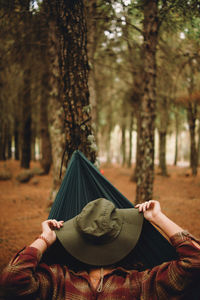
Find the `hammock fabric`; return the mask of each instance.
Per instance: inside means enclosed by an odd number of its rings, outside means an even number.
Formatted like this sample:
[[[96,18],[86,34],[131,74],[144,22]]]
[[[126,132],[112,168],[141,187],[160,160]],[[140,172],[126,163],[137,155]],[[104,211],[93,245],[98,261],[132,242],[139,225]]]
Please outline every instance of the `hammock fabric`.
[[[80,213],[83,207],[89,202],[98,198],[103,197],[111,201],[119,208],[129,208],[134,207],[132,203],[115,188],[80,151],[76,150],[73,154],[68,166],[67,171],[50,212],[49,219],[54,219],[67,221]],[[161,263],[164,261],[168,261],[176,258],[176,253],[174,249],[171,245],[149,222],[145,221],[140,239],[138,243],[137,250],[138,259],[143,261],[147,267],[152,267]]]
[[[132,203],[115,188],[82,153],[77,149],[73,154],[69,163],[66,173],[51,210],[48,218],[67,221],[80,213],[83,207],[89,202],[98,198],[103,197],[111,201],[119,208],[130,208],[134,207]],[[145,269],[147,268],[151,268],[162,263],[163,262],[173,260],[177,258],[177,254],[175,250],[171,245],[148,221],[144,220],[144,224],[140,238],[136,247],[134,250],[134,254],[137,260],[143,263]],[[190,290],[189,296],[183,299],[200,300],[199,291],[199,287],[198,289],[195,282],[194,287],[192,291]],[[56,245],[48,255],[46,259],[51,260],[55,262],[55,258],[59,256],[57,249],[62,245]],[[60,256],[65,255],[62,251],[64,249],[61,249]],[[72,261],[73,257],[70,258]]]

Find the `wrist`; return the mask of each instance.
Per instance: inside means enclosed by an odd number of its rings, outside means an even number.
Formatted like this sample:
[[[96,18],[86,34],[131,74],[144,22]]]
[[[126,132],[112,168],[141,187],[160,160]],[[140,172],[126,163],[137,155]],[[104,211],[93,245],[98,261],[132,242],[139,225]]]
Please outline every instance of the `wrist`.
[[[43,235],[41,235],[43,234],[39,235],[36,239],[42,240],[45,244],[47,249],[48,248],[52,245],[51,244],[50,241]]]
[[[166,217],[161,211],[159,213],[154,216],[153,216],[151,220],[148,220],[151,222],[155,225],[160,226],[160,225],[164,220]]]
[[[56,235],[54,231],[47,233],[46,232],[42,232],[40,235],[40,237],[44,238],[44,240],[46,240],[49,246],[54,243],[56,239]]]

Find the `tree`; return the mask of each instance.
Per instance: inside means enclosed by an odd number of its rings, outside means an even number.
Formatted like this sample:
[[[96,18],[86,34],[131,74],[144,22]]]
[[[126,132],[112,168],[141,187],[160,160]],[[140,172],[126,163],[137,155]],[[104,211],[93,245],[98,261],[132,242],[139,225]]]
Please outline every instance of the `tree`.
[[[182,104],[186,109],[190,136],[190,166],[192,170],[192,173],[194,176],[197,175],[198,160],[198,148],[196,142],[196,124],[198,116],[199,94],[198,90],[199,80],[199,67],[198,63],[200,59],[200,57],[197,50],[199,46],[198,42],[193,35],[188,34],[188,40],[183,42],[184,43],[190,41],[189,47],[186,46],[185,51],[180,58],[181,64],[179,75],[180,76],[179,81],[182,80],[184,83],[185,88],[183,90],[184,96],[177,96],[177,102]]]
[[[57,23],[60,35],[60,57],[62,85],[64,93],[63,102],[63,106],[65,114],[65,124],[67,163],[75,149],[80,149],[90,161],[95,162],[96,158],[96,146],[94,142],[94,137],[92,133],[91,122],[91,109],[89,101],[88,74],[88,63],[86,37],[86,22],[83,1],[79,0],[70,2],[60,1],[59,7],[57,11],[60,14]]]
[[[189,93],[189,95],[180,97],[177,100],[178,103],[182,103],[186,108],[187,112],[187,118],[189,127],[190,137],[190,166],[192,170],[192,175],[196,176],[197,174],[198,160],[198,146],[196,143],[196,133],[197,127],[196,129],[197,114],[197,110],[199,105],[200,97],[199,93],[197,91],[196,93],[192,92],[194,93]],[[193,85],[194,84],[190,82],[190,86],[191,88],[191,84]],[[194,88],[190,89],[193,90],[193,89]]]
[[[96,157],[96,146],[92,132],[91,123],[91,107],[89,101],[88,76],[88,63],[86,37],[86,25],[83,1],[52,1],[46,0],[44,3],[44,9],[47,8],[49,25],[49,46],[50,68],[51,97],[49,101],[50,135],[51,133],[53,161],[55,176],[61,167],[62,154],[65,150],[65,164],[67,164],[73,152],[78,149],[82,151],[89,160],[95,163]],[[59,187],[59,178],[56,176],[54,178],[55,185],[54,192]],[[59,146],[56,141],[57,137],[59,140]],[[57,143],[57,148],[54,147]]]
[[[155,123],[156,87],[156,50],[158,39],[158,29],[159,25],[158,18],[158,0],[151,0],[149,1],[144,1],[144,29],[144,47],[143,51],[144,59],[143,63],[144,71],[144,84],[143,95],[141,101],[141,113],[140,111],[141,125],[139,139],[139,145],[138,158],[140,167],[138,168],[137,177],[136,200],[137,203],[149,200],[152,198],[153,192],[154,168],[154,135]]]

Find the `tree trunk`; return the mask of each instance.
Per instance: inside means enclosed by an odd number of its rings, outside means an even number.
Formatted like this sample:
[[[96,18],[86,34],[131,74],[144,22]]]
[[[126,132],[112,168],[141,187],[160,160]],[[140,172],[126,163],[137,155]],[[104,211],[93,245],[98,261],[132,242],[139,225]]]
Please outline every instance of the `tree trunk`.
[[[62,95],[60,77],[59,60],[58,56],[60,45],[58,37],[59,36],[56,25],[55,17],[51,13],[49,21],[49,29],[48,33],[49,35],[49,49],[48,58],[50,59],[49,78],[49,83],[48,108],[48,115],[49,129],[52,151],[52,163],[53,161],[52,170],[52,178],[53,176],[52,189],[50,195],[50,202],[53,202],[58,191],[61,183],[62,178],[60,174],[62,159],[65,143],[64,126],[64,116],[63,107],[61,99]],[[63,168],[62,173],[63,175],[65,172],[65,168]]]
[[[31,102],[30,95],[31,97],[30,89],[31,79],[30,81],[31,71],[29,68],[24,70],[24,85],[23,89],[24,89],[23,93],[22,106],[22,110],[21,131],[21,167],[24,168],[28,169],[30,167],[31,153]]]
[[[56,101],[56,95],[53,97],[52,95],[49,99],[48,111],[49,119],[50,134],[52,150],[52,163],[53,161],[52,169],[53,179],[52,188],[50,196],[50,201],[54,201],[56,195],[59,189],[61,183],[62,177],[60,177],[60,173],[62,160],[62,155],[63,155],[65,139],[64,130],[64,120],[63,109],[62,104],[58,101]],[[63,175],[65,172],[65,168],[63,168],[62,173]],[[55,91],[55,85],[51,87],[54,87],[54,93]],[[56,84],[56,82],[53,83]]]
[[[196,121],[197,109],[197,105],[196,103],[192,104],[190,101],[187,108],[187,114],[189,126],[190,132],[190,164],[192,171],[192,175],[196,176],[197,174],[197,161],[198,163],[197,155],[197,151],[195,137]]]
[[[145,75],[143,95],[141,103],[141,122],[140,135],[138,155],[139,165],[137,172],[136,204],[137,203],[145,201],[152,199],[153,193],[154,169],[154,134],[155,126],[156,92],[156,51],[158,35],[158,0],[145,0],[144,3],[144,71]]]
[[[8,132],[7,141],[7,159],[11,159],[12,157],[12,136],[10,132]]]
[[[113,122],[112,115],[111,111],[112,113],[112,108],[110,105],[108,109],[108,114],[110,115],[110,119],[108,125],[106,127],[106,135],[105,133],[106,139],[106,143],[105,141],[106,148],[106,152],[107,156],[106,160],[107,164],[108,164],[112,163],[111,150],[111,135],[113,127]]]
[[[174,166],[178,165],[177,164],[178,158],[178,143],[179,127],[179,121],[177,113],[176,112],[175,119],[175,153],[174,162]]]
[[[126,164],[126,126],[124,118],[123,117],[123,122],[121,128],[121,145],[122,161],[122,166],[125,166]]]
[[[13,148],[15,148],[15,152],[13,153],[15,153],[14,158],[15,156],[15,160],[19,160],[19,133],[18,122],[19,121],[15,120],[14,136],[14,143],[15,147]]]
[[[2,161],[6,160],[6,121],[5,102],[1,92],[0,97],[0,161]],[[0,76],[0,87],[2,91],[5,88],[4,85],[2,76],[3,74],[1,71]],[[2,64],[1,67],[2,71],[3,69]]]
[[[33,128],[32,126],[31,131],[31,159],[32,161],[36,161],[36,133],[34,129]]]
[[[49,130],[48,125],[48,103],[49,83],[49,73],[45,72],[44,72],[42,76],[42,91],[40,105],[40,128],[41,148],[41,155],[40,164],[46,174],[48,174],[51,166],[52,161],[51,148],[51,144]]]
[[[97,81],[96,76],[95,61],[95,57],[96,49],[98,42],[97,43],[98,38],[97,25],[95,17],[97,16],[97,0],[91,0],[87,2],[84,3],[87,5],[86,14],[87,12],[87,24],[88,34],[87,45],[89,64],[90,68],[89,69],[89,76],[88,81],[90,96],[90,101],[92,109],[91,112],[92,120],[92,124],[94,124],[95,130],[96,141],[97,141],[98,131],[98,113],[97,92]]]
[[[107,153],[106,162],[108,164],[110,164],[112,161],[110,149],[111,143],[111,126],[109,126],[108,131],[108,133],[106,139],[106,155]]]
[[[159,134],[159,166],[161,170],[161,171],[160,175],[164,176],[168,176],[167,172],[166,157],[166,138],[169,121],[168,112],[168,101],[167,97],[165,97],[161,96],[159,99],[159,104],[158,102],[157,108],[159,111],[160,118],[159,116],[160,123],[158,128]]]
[[[199,166],[200,158],[200,118],[197,120],[199,121],[198,126],[198,143],[197,158],[197,166]]]
[[[187,115],[190,133],[190,166],[192,170],[192,175],[195,176],[197,175],[198,159],[197,154],[197,150],[195,136],[196,127],[197,111],[197,103],[191,99],[190,99],[187,106]],[[193,92],[195,87],[194,80],[194,71],[192,63],[190,66],[190,85],[188,89],[189,98],[191,96]]]
[[[6,160],[6,144],[5,131],[3,122],[1,123],[0,136],[0,160]]]
[[[30,7],[30,0],[26,0],[22,6],[23,14],[23,40],[24,44],[23,53],[24,57],[22,59],[21,63],[23,70],[23,83],[22,98],[22,102],[21,107],[22,105],[21,124],[21,136],[20,138],[21,142],[20,147],[21,145],[21,158],[20,156],[21,167],[28,169],[30,166],[31,155],[32,127],[32,115],[31,113],[32,109],[31,104],[32,106],[31,99],[31,48],[32,34],[31,36],[32,31],[31,15],[29,11]]]
[[[159,131],[159,166],[161,170],[161,175],[164,176],[168,176],[167,172],[166,159],[166,131]]]
[[[134,118],[134,114],[132,110],[130,117],[130,121],[129,134],[129,149],[128,164],[128,168],[130,168],[132,163],[132,142],[133,132]]]
[[[52,89],[50,93],[49,106],[50,138],[51,136],[53,167],[53,186],[51,199],[53,200],[61,181],[59,174],[62,158],[63,151],[65,150],[66,155],[65,162],[66,166],[74,150],[79,149],[85,154],[87,158],[94,162],[96,158],[96,146],[91,128],[91,108],[89,104],[88,73],[88,63],[86,47],[86,28],[83,3],[80,0],[76,1],[56,1],[44,0],[44,11],[48,11],[49,29],[49,47],[51,63],[50,66],[50,84]],[[64,119],[63,116],[63,107],[64,109]]]
[[[137,177],[139,166],[140,161],[139,160],[139,146],[140,136],[141,124],[140,107],[139,105],[139,109],[137,111],[137,135],[136,152],[136,162],[132,177],[131,176],[131,180],[137,182]]]
[[[83,2],[82,0],[72,1],[65,1],[59,1],[58,17],[57,21],[60,37],[61,44],[60,63],[60,68],[62,76],[62,82],[64,91],[63,104],[65,115],[66,150],[67,155],[66,160],[68,162],[73,152],[78,149],[83,152],[86,157],[92,162],[95,162],[96,158],[96,145],[94,140],[94,136],[92,132],[91,121],[91,107],[89,101],[88,74],[88,62],[86,36],[86,26]]]

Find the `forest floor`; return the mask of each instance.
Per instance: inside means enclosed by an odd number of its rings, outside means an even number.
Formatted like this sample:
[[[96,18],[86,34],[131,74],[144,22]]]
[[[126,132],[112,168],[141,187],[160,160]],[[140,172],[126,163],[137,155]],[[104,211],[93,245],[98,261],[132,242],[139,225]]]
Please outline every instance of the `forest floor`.
[[[6,167],[12,172],[12,179],[7,181],[0,181],[0,272],[14,254],[24,246],[32,242],[41,231],[41,222],[47,218],[49,213],[48,206],[52,180],[51,174],[47,176],[35,176],[27,183],[21,184],[16,181],[15,177],[20,171],[19,162],[11,160],[6,162],[0,162],[0,170]],[[179,167],[168,166],[169,177],[163,177],[158,174],[158,170],[156,170],[154,189],[154,198],[160,201],[163,211],[185,229],[189,230],[193,234],[200,239],[200,174],[196,177],[192,177],[188,169]],[[134,202],[136,186],[130,179],[132,173],[132,169],[124,168],[117,166],[101,166],[105,177],[131,201]],[[32,168],[39,165],[37,163],[31,163]]]

